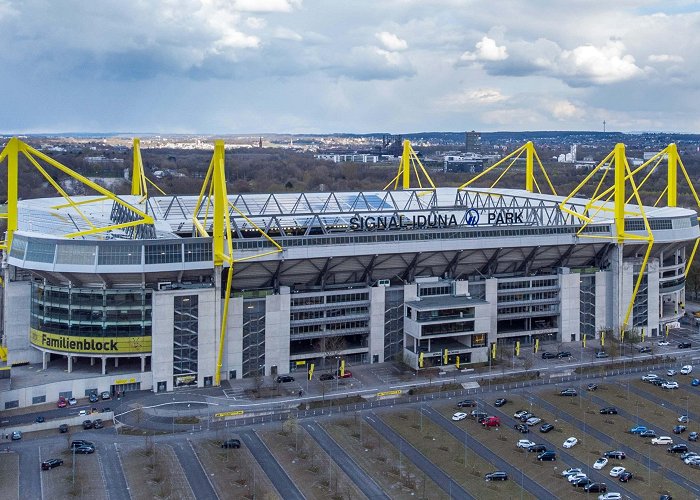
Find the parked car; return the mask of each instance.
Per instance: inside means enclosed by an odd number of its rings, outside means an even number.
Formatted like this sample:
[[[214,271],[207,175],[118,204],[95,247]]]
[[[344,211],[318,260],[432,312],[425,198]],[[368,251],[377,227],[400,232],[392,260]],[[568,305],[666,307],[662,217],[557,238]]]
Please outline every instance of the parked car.
[[[525,423],[529,426],[533,426],[538,424],[542,422],[542,419],[538,417],[534,416],[533,416],[528,419],[527,419]]]
[[[221,443],[221,448],[227,448],[227,449],[231,448],[235,448],[236,449],[240,448],[241,444],[239,439],[229,439]]]
[[[494,405],[494,406],[498,407],[502,407],[503,406],[507,403],[507,399],[505,398],[499,398],[495,400]]]
[[[656,437],[656,432],[653,430],[647,430],[642,432],[638,435],[641,437],[649,438],[653,438]]]
[[[595,357],[598,359],[607,358],[610,356],[604,351],[599,351],[597,353],[596,351]]]
[[[60,408],[65,408],[67,405],[67,401],[65,397],[61,396],[58,399],[57,403],[57,407]]]
[[[500,471],[495,471],[485,475],[485,480],[488,481],[504,481],[508,480],[508,475],[506,472]]]
[[[667,449],[667,452],[672,453],[684,453],[688,451],[688,446],[685,444],[675,444]]]
[[[497,416],[488,416],[486,419],[481,422],[484,427],[500,427],[501,421],[500,423],[500,418]]]
[[[560,390],[560,395],[563,396],[577,396],[577,391],[573,388],[568,388],[561,391]]]
[[[329,373],[324,373],[319,376],[321,381],[325,381],[334,380],[334,375]]]
[[[604,407],[598,412],[601,414],[618,414],[618,412],[616,408],[614,407]]]
[[[528,413],[526,410],[517,410],[513,415],[514,418],[519,419],[520,419],[520,417]]]
[[[698,432],[692,431],[694,432],[690,432],[688,436],[688,440],[694,442],[698,441]]]
[[[547,433],[551,431],[555,427],[551,424],[549,423],[545,423],[541,425],[539,430],[543,433]]]
[[[607,491],[607,487],[605,483],[599,483],[595,482],[589,484],[584,487],[584,491],[589,492],[595,492],[602,493]]]
[[[84,430],[92,429],[93,427],[93,422],[90,420],[84,420],[82,424]]]
[[[41,470],[49,470],[53,468],[57,467],[64,464],[62,463],[64,463],[62,459],[61,459],[54,458],[43,461],[41,464]]]
[[[658,346],[669,346],[670,344],[670,342],[665,340],[662,340],[657,343]]]
[[[655,386],[661,386],[666,383],[666,380],[661,378],[658,378],[651,381],[651,384]]]
[[[459,421],[463,420],[467,418],[467,414],[462,412],[457,412],[453,414],[452,419],[454,421]]]
[[[557,354],[545,351],[541,354],[542,359],[553,359],[557,358]]]
[[[622,498],[622,494],[618,492],[608,492],[598,496],[598,500],[621,500]]]
[[[682,415],[677,418],[677,420],[678,422],[683,424],[688,423],[689,420],[688,415]]]
[[[13,431],[11,435],[11,440],[15,441],[17,440],[21,440],[22,438],[22,432],[20,431]]]
[[[548,450],[544,444],[536,444],[531,446],[526,450],[529,452],[535,452],[540,453]]]
[[[681,374],[686,375],[690,374],[691,373],[693,369],[692,365],[685,365],[681,368],[680,372]]]
[[[597,390],[598,386],[597,384],[593,383],[589,383],[587,386],[587,390],[589,391],[593,391]]]
[[[60,433],[67,433],[69,430],[69,426],[66,424],[60,424],[58,428]]]
[[[700,386],[700,379],[694,378],[691,382],[691,386],[695,387]]]
[[[528,419],[532,417],[533,415],[532,413],[528,412],[526,412],[526,413],[520,416],[519,419],[522,423],[526,423]]]
[[[71,449],[76,448],[82,446],[90,446],[94,447],[94,445],[92,442],[84,440],[73,440],[71,443],[70,447]]]
[[[618,480],[621,482],[627,482],[633,477],[633,473],[629,471],[625,471],[618,476]]]
[[[601,457],[594,462],[593,467],[594,469],[599,470],[600,470],[605,467],[608,463],[608,459],[604,457]]]
[[[573,484],[577,483],[579,480],[583,479],[587,479],[587,475],[584,473],[580,472],[569,475],[567,478],[568,482],[572,483]]]
[[[649,346],[642,346],[638,348],[638,352],[641,353],[648,353],[652,352],[652,348]]]
[[[109,392],[107,391],[103,391],[101,394],[101,399],[103,400],[107,400],[111,399],[111,396]]]
[[[338,370],[337,372],[337,376],[340,378],[350,378],[353,376],[351,371],[346,369],[341,374],[341,370]]]
[[[562,351],[557,353],[557,358],[568,358],[572,356],[571,353],[571,352],[566,351]]]
[[[76,398],[72,397],[68,399],[68,403],[71,407],[72,406],[77,404],[77,402]]]
[[[612,450],[604,453],[604,457],[609,458],[615,459],[622,460],[626,458],[626,455],[624,451],[616,450]]]
[[[293,376],[289,375],[281,375],[277,376],[276,381],[278,383],[283,383],[292,382],[295,380]]]
[[[590,478],[586,477],[578,480],[572,483],[574,487],[582,487],[582,488],[587,486],[593,482]]]
[[[612,477],[618,477],[623,473],[624,473],[626,469],[624,467],[620,466],[615,466],[610,470],[609,475]]]
[[[677,382],[673,381],[671,381],[663,383],[661,387],[665,389],[677,389],[679,388],[679,384]]]
[[[687,427],[684,425],[676,425],[675,427],[674,425],[673,432],[675,434],[680,434],[686,431]]]
[[[581,468],[569,468],[561,472],[561,475],[564,476],[568,477],[575,474],[579,474],[583,472],[582,471]]]
[[[91,454],[95,452],[95,448],[92,446],[82,446],[75,448],[74,453],[79,454]]]
[[[549,450],[541,453],[537,456],[537,460],[540,461],[556,461],[556,452],[554,451]]]
[[[673,441],[671,437],[667,436],[661,436],[654,438],[651,440],[651,444],[658,445],[672,445]]]
[[[687,348],[691,348],[691,342],[681,342],[678,344],[678,348],[681,349]]]
[[[645,431],[647,431],[647,427],[645,426],[638,425],[632,428],[631,428],[629,432],[633,434],[640,434]]]
[[[526,449],[536,444],[532,441],[526,439],[522,439],[517,442],[516,447],[519,448],[524,448]]]
[[[457,407],[476,407],[477,405],[477,401],[475,400],[468,399],[460,401],[457,403]]]
[[[529,428],[526,424],[518,423],[519,424],[515,424],[514,429],[519,432],[522,433],[529,433]]]
[[[650,382],[653,380],[657,379],[660,377],[658,375],[654,374],[649,374],[642,376],[641,380],[643,381]]]
[[[675,376],[677,373],[678,372],[674,369],[668,369],[667,372],[667,376]]]
[[[480,410],[472,410],[470,414],[471,418],[475,419],[475,420],[479,421],[480,418],[485,418],[489,415],[485,412]]]
[[[575,437],[570,437],[564,441],[563,446],[565,448],[571,448],[577,444],[579,440]]]
[[[35,423],[44,423],[45,421],[45,417],[41,416],[37,416],[35,419]]]
[[[89,396],[89,402],[97,402],[98,400],[99,399],[97,394],[95,393],[90,393]]]
[[[96,429],[100,429],[104,427],[104,425],[101,419],[96,419],[93,423],[93,428]]]

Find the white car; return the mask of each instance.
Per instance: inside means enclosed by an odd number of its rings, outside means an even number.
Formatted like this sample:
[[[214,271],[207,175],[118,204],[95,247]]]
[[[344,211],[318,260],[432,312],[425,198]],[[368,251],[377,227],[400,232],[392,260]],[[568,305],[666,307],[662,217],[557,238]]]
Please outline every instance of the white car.
[[[620,466],[616,466],[611,469],[609,475],[612,477],[619,477],[626,470],[624,467]]]
[[[604,468],[608,463],[608,459],[604,457],[600,457],[593,465],[593,469],[600,470]]]
[[[649,374],[642,376],[641,380],[643,381],[650,382],[659,378],[659,376],[655,374]]]
[[[584,473],[576,473],[578,474],[573,474],[567,477],[569,483],[574,483],[580,479],[584,479],[588,476]]]
[[[519,418],[527,413],[529,413],[525,410],[519,410],[513,414],[513,417],[519,419]]]
[[[598,496],[598,500],[620,500],[623,498],[622,497],[621,493],[617,492],[608,492]]]
[[[542,419],[538,417],[530,417],[526,422],[527,425],[529,426],[533,426],[538,424],[543,421],[542,420]]]
[[[453,414],[452,419],[454,421],[459,421],[463,420],[467,418],[467,414],[462,412],[457,412]]]
[[[670,342],[663,340],[661,341],[659,341],[657,345],[660,346],[669,346],[670,344]]]
[[[680,423],[687,423],[689,422],[689,418],[688,415],[682,415],[678,417],[677,420]]]
[[[675,369],[668,369],[667,372],[667,376],[675,376],[677,372]]]
[[[517,443],[517,447],[526,449],[536,444],[536,443],[533,442],[529,440],[526,440],[522,439],[524,440],[519,440]]]
[[[651,444],[658,445],[672,445],[673,441],[671,437],[667,436],[661,436],[654,438],[651,440]]]
[[[576,474],[582,473],[582,470],[579,468],[572,468],[562,471],[562,476],[570,476]]]
[[[574,437],[570,437],[564,441],[563,446],[565,448],[571,448],[577,444],[578,443],[578,439]]]
[[[679,387],[678,383],[674,381],[668,381],[664,383],[663,383],[661,387],[665,389],[678,389]]]
[[[691,373],[693,369],[692,365],[685,365],[681,368],[680,372],[681,374],[686,375],[690,374]]]

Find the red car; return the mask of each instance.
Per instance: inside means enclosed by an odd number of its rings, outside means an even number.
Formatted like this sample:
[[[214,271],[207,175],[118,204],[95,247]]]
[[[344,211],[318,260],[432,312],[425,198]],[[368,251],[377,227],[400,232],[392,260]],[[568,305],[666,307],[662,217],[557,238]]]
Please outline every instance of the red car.
[[[59,408],[63,408],[67,406],[67,402],[65,397],[61,396],[58,400],[57,405]]]
[[[348,370],[344,370],[344,374],[343,372],[342,376],[340,370],[338,370],[337,374],[339,378],[351,378],[352,376],[352,372]]]

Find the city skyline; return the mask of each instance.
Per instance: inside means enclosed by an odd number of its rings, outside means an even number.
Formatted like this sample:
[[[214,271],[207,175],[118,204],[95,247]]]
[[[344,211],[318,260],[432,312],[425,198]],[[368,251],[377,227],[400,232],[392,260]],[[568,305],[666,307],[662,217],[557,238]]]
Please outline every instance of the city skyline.
[[[602,130],[626,132],[648,131],[699,132],[697,88],[698,44],[693,34],[700,26],[700,6],[691,2],[623,1],[608,6],[583,2],[501,2],[497,9],[477,2],[393,0],[378,3],[360,1],[349,4],[304,0],[170,1],[153,5],[134,2],[103,2],[96,6],[76,3],[0,0],[0,36],[6,49],[0,57],[6,76],[0,85],[5,98],[1,133],[117,132],[219,134],[449,131]]]

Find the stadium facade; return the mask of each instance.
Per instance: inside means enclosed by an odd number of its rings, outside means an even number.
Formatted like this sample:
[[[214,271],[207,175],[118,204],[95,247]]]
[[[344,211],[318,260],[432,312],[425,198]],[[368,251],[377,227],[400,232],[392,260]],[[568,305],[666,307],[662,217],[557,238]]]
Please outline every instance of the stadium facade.
[[[220,230],[202,214],[202,199],[194,196],[122,196],[118,199],[86,197],[32,199],[17,201],[17,226],[4,260],[3,327],[8,364],[63,362],[71,375],[49,387],[13,391],[2,400],[6,407],[23,406],[70,393],[79,397],[90,391],[144,389],[162,392],[185,386],[216,386],[218,363],[222,380],[303,371],[313,363],[317,370],[400,359],[417,369],[458,362],[463,366],[487,362],[495,350],[531,345],[538,339],[569,343],[598,338],[603,331],[635,330],[653,338],[684,314],[686,265],[700,233],[697,212],[685,208],[624,205],[624,235],[623,243],[614,201],[602,202],[593,214],[589,199],[541,194],[515,189],[457,187],[366,192],[227,195],[227,211],[232,237],[226,241],[235,260],[219,267],[214,257],[215,237],[197,237],[195,219],[210,232]],[[149,215],[149,225],[128,225],[134,215],[125,206]],[[120,363],[137,367],[125,376],[108,375]],[[229,306],[225,307],[227,277],[232,272]],[[115,228],[103,233],[93,230],[101,225]]]

